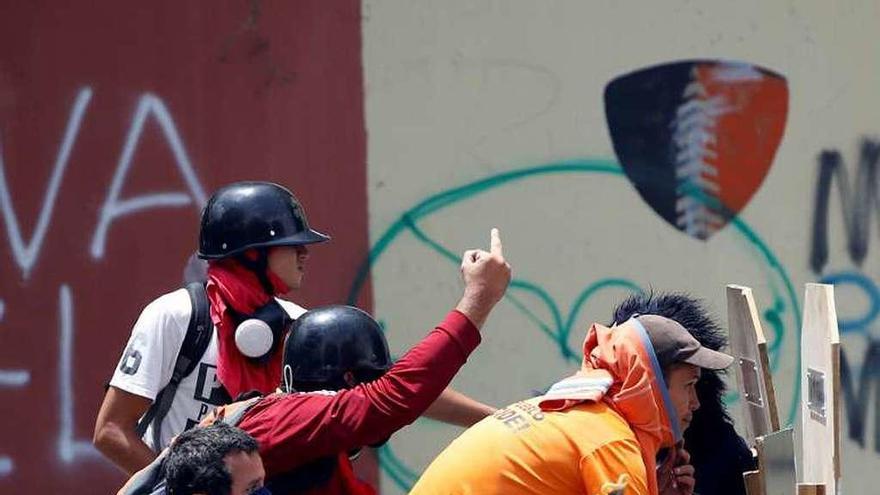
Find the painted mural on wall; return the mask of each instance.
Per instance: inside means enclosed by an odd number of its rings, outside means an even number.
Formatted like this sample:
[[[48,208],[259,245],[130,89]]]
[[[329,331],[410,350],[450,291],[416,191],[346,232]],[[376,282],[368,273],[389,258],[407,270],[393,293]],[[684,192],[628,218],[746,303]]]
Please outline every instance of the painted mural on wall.
[[[633,182],[643,199],[667,222],[691,236],[704,241],[728,223],[746,204],[761,184],[769,169],[784,132],[788,103],[788,90],[785,78],[771,71],[745,62],[700,60],[670,63],[638,70],[615,79],[605,87],[605,111],[615,151],[629,179]]]
[[[306,306],[342,300],[368,243],[367,230],[358,1],[335,2],[332,9],[320,2],[240,2],[206,16],[203,8],[171,1],[141,7],[101,1],[87,6],[22,2],[5,5],[0,21],[0,226],[0,390],[5,420],[0,427],[0,493],[115,493],[124,477],[92,448],[91,435],[104,390],[142,307],[150,300],[181,285],[196,246],[199,212],[211,191],[224,184],[241,179],[275,180],[289,186],[303,202],[314,225],[327,225],[334,241],[313,251],[305,287],[291,297]],[[339,209],[321,208],[325,197],[333,197]],[[214,386],[213,372],[206,371],[206,389]],[[325,75],[332,70],[340,79],[329,85]],[[369,289],[360,304],[370,306]]]

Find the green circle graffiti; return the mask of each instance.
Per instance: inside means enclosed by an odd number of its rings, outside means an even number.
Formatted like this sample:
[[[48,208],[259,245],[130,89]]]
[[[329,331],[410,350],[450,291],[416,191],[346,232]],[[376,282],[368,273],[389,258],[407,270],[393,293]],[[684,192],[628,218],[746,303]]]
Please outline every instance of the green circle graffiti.
[[[485,192],[517,181],[560,174],[596,174],[623,178],[624,173],[616,161],[605,159],[576,159],[509,171],[446,190],[429,197],[406,211],[382,233],[359,268],[348,294],[349,303],[354,304],[363,287],[371,268],[401,233],[408,233],[457,267],[460,261],[459,256],[428,235],[419,227],[418,222],[442,209]],[[514,277],[504,298],[542,333],[554,341],[562,358],[577,363],[582,358],[569,347],[568,340],[580,310],[595,294],[610,288],[620,288],[636,292],[643,291],[635,282],[621,278],[609,278],[598,280],[582,291],[576,299],[568,316],[564,319],[557,303],[543,287],[531,282]],[[777,257],[760,236],[739,217],[734,217],[730,224],[769,273],[767,279],[773,301],[761,314],[772,330],[769,348],[772,371],[777,371],[779,356],[786,333],[785,317],[790,318],[796,344],[799,348],[801,321],[800,308],[794,289],[786,270]],[[380,466],[399,488],[408,491],[418,478],[418,474],[397,457],[389,444],[379,449]],[[551,316],[551,322],[547,322],[527,308],[518,294],[532,294],[545,305]],[[795,418],[800,387],[797,371],[801,368],[799,351],[795,368],[794,391],[786,422],[792,424]],[[738,399],[733,393],[724,398],[730,403]]]

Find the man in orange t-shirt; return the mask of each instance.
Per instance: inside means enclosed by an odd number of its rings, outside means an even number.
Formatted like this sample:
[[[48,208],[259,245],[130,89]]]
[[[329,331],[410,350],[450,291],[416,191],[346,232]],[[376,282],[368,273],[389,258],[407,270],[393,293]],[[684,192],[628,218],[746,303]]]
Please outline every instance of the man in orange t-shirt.
[[[689,495],[693,493],[694,472],[680,438],[699,405],[694,387],[700,376],[700,368],[723,369],[731,364],[733,357],[703,347],[678,322],[655,315],[640,315],[610,329],[596,323],[590,328],[584,346],[584,361],[580,372],[555,384],[544,396],[516,403],[498,411],[466,431],[435,459],[412,490],[411,495],[442,494],[543,494],[548,493],[602,495]]]

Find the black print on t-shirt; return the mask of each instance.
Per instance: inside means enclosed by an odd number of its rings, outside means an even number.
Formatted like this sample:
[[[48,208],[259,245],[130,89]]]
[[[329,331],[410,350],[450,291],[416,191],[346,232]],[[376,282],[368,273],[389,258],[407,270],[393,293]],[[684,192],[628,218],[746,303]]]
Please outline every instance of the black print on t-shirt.
[[[195,400],[206,402],[213,405],[223,405],[226,401],[226,396],[217,377],[217,367],[206,363],[200,363],[194,396]]]
[[[493,414],[493,418],[500,421],[506,426],[514,431],[520,431],[531,427],[532,422],[541,421],[544,419],[544,415],[538,406],[525,402],[517,402],[511,406],[498,410]],[[532,421],[529,421],[526,416],[530,417]]]
[[[193,427],[199,424],[206,416],[210,412],[215,409],[215,408],[208,404],[202,403],[200,407],[197,419],[187,418],[186,426],[184,431],[188,430]]]

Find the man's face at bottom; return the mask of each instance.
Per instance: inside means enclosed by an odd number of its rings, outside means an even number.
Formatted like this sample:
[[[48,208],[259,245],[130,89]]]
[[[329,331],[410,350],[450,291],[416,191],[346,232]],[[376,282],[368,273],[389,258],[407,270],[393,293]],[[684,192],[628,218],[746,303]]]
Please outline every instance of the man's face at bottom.
[[[701,376],[701,370],[699,367],[685,363],[678,363],[671,366],[665,375],[665,378],[672,402],[677,414],[681,431],[684,432],[691,423],[693,412],[699,408],[700,406],[695,387]]]
[[[263,487],[265,478],[265,473],[261,459],[258,452],[253,452],[249,453],[238,451],[227,455],[223,460],[232,478],[232,483],[230,495],[250,495]]]

